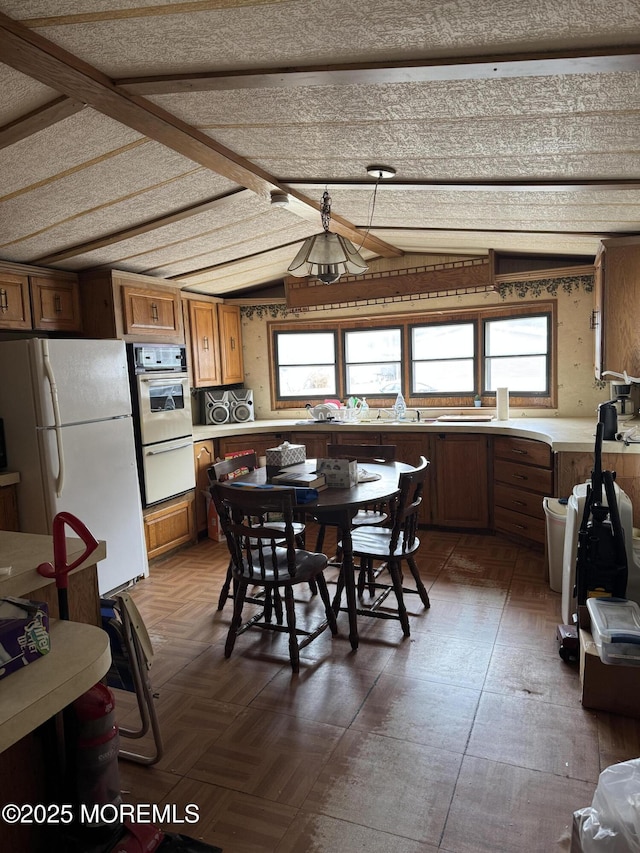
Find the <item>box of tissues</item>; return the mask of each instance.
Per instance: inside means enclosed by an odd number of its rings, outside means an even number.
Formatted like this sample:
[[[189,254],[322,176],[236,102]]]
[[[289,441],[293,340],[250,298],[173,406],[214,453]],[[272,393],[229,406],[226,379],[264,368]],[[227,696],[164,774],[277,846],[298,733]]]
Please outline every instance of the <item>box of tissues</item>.
[[[326,458],[317,460],[317,472],[325,475],[326,480],[328,487],[348,489],[352,487],[358,482],[358,473],[357,460],[348,458]]]
[[[48,606],[46,603],[11,597],[0,598],[0,679],[48,653],[50,649],[49,622]]]
[[[277,447],[266,449],[266,464],[268,468],[278,468],[278,469],[292,465],[301,463],[306,461],[306,445],[290,444],[286,441]]]

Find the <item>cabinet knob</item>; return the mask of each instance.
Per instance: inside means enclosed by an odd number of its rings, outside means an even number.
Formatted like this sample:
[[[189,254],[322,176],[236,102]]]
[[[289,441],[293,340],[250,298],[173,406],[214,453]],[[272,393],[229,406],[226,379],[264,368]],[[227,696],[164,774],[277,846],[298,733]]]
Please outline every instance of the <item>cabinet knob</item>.
[[[590,317],[590,330],[594,330],[598,327],[599,323],[599,310],[592,310]]]
[[[7,291],[3,287],[0,291],[0,311],[5,314],[8,310],[8,304]]]
[[[151,318],[153,322],[158,322],[159,318],[159,315],[157,303],[153,302],[151,304]]]
[[[235,343],[235,339],[236,338],[232,337],[230,339],[230,347],[232,351],[235,350],[236,345]]]
[[[209,340],[207,336],[203,336],[203,350],[208,352],[209,348]]]
[[[57,313],[61,313],[62,309],[61,304],[61,300],[59,294],[56,293],[54,296],[54,311]]]

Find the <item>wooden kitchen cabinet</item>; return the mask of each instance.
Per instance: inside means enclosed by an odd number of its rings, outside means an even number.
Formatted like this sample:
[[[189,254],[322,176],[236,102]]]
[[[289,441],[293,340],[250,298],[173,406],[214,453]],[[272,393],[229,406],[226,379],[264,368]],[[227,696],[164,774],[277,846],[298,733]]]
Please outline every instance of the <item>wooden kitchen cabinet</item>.
[[[431,469],[429,475],[431,479],[434,504],[431,515],[432,523],[439,526],[463,528],[485,529],[489,528],[488,478],[489,472],[488,436],[479,434],[439,433],[431,435]]]
[[[171,337],[178,335],[180,327],[180,298],[178,290],[144,288],[129,286],[122,286],[122,298],[125,322],[125,334],[139,336],[149,335],[156,336],[160,334]]]
[[[6,486],[0,487],[0,530],[19,532],[19,520],[17,498],[17,487],[14,483]]]
[[[223,385],[239,383],[244,382],[244,374],[240,310],[239,306],[219,303],[217,307],[220,350],[220,357],[222,380]]]
[[[0,272],[0,329],[22,330],[32,328],[29,283],[28,276],[6,272]]]
[[[179,497],[158,505],[143,510],[143,519],[147,552],[149,559],[160,556],[178,547],[195,541],[194,492],[190,491]]]
[[[180,291],[171,283],[149,276],[115,270],[95,270],[81,273],[79,277],[83,328],[85,336],[95,338],[118,338],[133,341],[143,340],[155,343],[184,342],[184,326],[182,320]]]
[[[82,332],[82,323],[78,282],[74,280],[59,279],[54,276],[29,276],[34,329],[46,331],[71,332]]]
[[[206,498],[204,492],[207,492],[209,488],[208,469],[215,461],[214,454],[214,443],[213,438],[194,442],[194,460],[196,480],[195,508],[196,530],[199,533],[207,529],[207,519]]]
[[[386,433],[382,432],[380,436],[380,444],[396,444],[396,459],[416,467],[419,463],[422,455],[430,462],[430,439],[427,433],[402,433],[394,432]],[[434,486],[433,473],[430,463],[422,499],[422,503],[419,510],[419,523],[424,525],[431,523],[432,506],[431,493]]]
[[[602,350],[601,366],[604,370],[622,373],[625,369],[630,376],[640,376],[640,337],[637,332],[640,327],[640,239],[636,236],[604,240],[598,257],[596,278],[601,277],[599,285],[602,292],[602,316],[600,326],[595,328],[596,338]]]
[[[218,307],[216,303],[188,299],[189,335],[191,347],[191,361],[194,387],[209,387],[223,384],[220,353],[220,343],[218,329]]]
[[[222,459],[226,453],[232,453],[247,450],[254,450],[258,459],[266,454],[266,449],[279,446],[285,440],[290,441],[289,433],[262,433],[258,434],[252,434],[231,436],[218,439],[218,449],[217,454]]]
[[[327,432],[302,430],[298,432],[292,432],[289,437],[290,444],[301,444],[306,446],[306,457],[309,459],[315,459],[327,457],[327,445],[332,442],[332,435]]]
[[[529,439],[504,436],[497,436],[494,440],[494,525],[496,530],[542,546],[545,541],[545,521],[542,497],[554,495],[552,450],[545,443]]]

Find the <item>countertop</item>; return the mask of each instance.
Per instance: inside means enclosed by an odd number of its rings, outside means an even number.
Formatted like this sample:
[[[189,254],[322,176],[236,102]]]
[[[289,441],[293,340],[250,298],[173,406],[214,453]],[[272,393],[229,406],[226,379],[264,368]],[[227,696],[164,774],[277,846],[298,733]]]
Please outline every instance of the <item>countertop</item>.
[[[37,573],[37,567],[40,563],[53,561],[53,541],[51,535],[46,535],[1,531],[0,532],[0,596],[20,596],[46,585],[54,583],[54,580],[43,577]],[[71,537],[66,539],[67,545],[67,562],[71,563],[81,555],[85,549],[84,543],[79,538]],[[106,557],[106,545],[104,541],[100,541],[96,550],[70,574],[74,574]],[[11,567],[11,573],[5,574],[1,570]]]
[[[491,435],[504,435],[534,439],[547,443],[554,452],[593,452],[594,448],[596,422],[595,418],[516,418],[504,421],[492,420],[488,422],[465,420],[463,414],[459,422],[438,422],[430,419],[397,424],[384,420],[375,420],[368,423],[348,424],[322,424],[313,422],[301,423],[299,419],[294,420],[276,419],[208,426],[194,425],[193,435],[194,441],[231,436],[258,434],[265,432],[282,433],[312,431],[329,432],[352,431],[398,433],[406,432],[469,433],[485,433]],[[640,443],[627,445],[618,441],[604,441],[602,449],[605,453],[640,454]],[[630,422],[625,422],[624,427],[628,427]],[[635,422],[640,428],[640,421]]]

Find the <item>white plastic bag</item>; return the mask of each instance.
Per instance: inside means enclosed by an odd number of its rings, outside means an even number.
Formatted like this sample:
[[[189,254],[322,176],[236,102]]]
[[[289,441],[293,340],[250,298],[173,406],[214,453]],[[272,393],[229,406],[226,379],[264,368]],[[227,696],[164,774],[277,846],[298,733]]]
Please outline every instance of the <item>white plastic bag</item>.
[[[635,759],[610,766],[601,772],[591,807],[580,810],[581,819],[580,836],[583,853],[640,853],[640,759]]]

